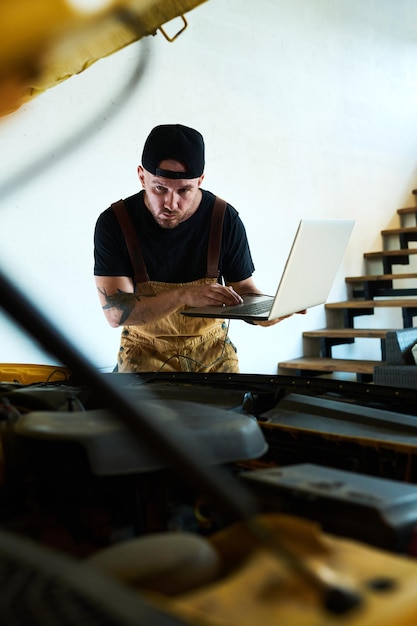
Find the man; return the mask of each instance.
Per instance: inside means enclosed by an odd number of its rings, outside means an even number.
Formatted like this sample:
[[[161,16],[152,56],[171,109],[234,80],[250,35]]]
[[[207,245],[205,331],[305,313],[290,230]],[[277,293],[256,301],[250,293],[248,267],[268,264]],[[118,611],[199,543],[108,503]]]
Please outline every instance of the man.
[[[123,327],[117,365],[118,372],[190,371],[201,372],[239,372],[235,348],[228,338],[226,322],[220,319],[192,318],[180,315],[186,307],[223,304],[234,305],[242,302],[241,293],[260,293],[252,278],[254,268],[244,227],[235,209],[201,188],[204,177],[205,154],[204,139],[197,130],[178,124],[156,126],[146,140],[138,173],[142,191],[110,207],[100,215],[95,228],[95,278],[100,300],[105,316],[112,327]]]

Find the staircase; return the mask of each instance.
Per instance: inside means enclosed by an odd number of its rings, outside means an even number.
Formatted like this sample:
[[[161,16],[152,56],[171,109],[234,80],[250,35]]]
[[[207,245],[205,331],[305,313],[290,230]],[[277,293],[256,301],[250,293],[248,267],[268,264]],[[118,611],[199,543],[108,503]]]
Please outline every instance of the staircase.
[[[393,328],[355,328],[356,318],[365,315],[373,315],[378,308],[392,308],[401,309],[403,328],[413,327],[413,319],[417,314],[417,272],[396,272],[394,266],[417,264],[417,248],[409,247],[409,243],[417,241],[417,189],[414,191],[416,206],[396,210],[402,227],[381,231],[383,243],[383,251],[364,253],[366,266],[377,265],[379,273],[372,273],[362,276],[345,278],[351,297],[348,301],[325,303],[326,316],[328,327],[324,329],[303,332],[303,357],[278,363],[278,373],[286,375],[306,375],[340,377],[348,375],[355,377],[358,382],[371,382],[375,366],[383,364],[385,356],[385,335]],[[377,339],[380,343],[381,360],[345,359],[333,358],[332,349],[335,345],[352,344],[359,338]]]

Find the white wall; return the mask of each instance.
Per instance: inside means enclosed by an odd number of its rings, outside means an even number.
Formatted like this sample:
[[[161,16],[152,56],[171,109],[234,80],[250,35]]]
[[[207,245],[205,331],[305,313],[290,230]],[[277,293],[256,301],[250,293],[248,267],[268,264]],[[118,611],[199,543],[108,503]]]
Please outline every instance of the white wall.
[[[92,68],[40,96],[17,113],[0,122],[1,167],[0,172],[0,266],[99,368],[108,369],[115,363],[119,331],[108,327],[98,304],[92,273],[92,235],[97,216],[113,201],[137,191],[136,169],[145,137],[155,124],[181,122],[198,128],[206,138],[207,160],[205,187],[221,195],[239,210],[247,229],[256,266],[255,281],[265,291],[273,290],[287,253],[298,220],[303,217],[354,217],[357,223],[330,299],[346,298],[344,277],[364,273],[363,252],[381,249],[380,230],[398,224],[396,209],[414,203],[411,191],[417,184],[417,4],[406,0],[266,0],[210,0],[188,14],[189,28],[171,45],[160,33],[95,64]],[[238,346],[242,372],[276,373],[277,361],[301,355],[303,330],[325,327],[324,307],[317,307],[304,316],[296,316],[271,329],[255,328],[239,322],[231,323],[231,337]],[[48,363],[57,361],[26,338],[5,318],[0,317],[0,362]],[[139,54],[150,60],[145,75],[123,108],[113,103],[132,72]],[[56,146],[92,118],[96,133],[60,160]],[[50,167],[32,178],[29,174],[44,155],[51,152]],[[29,168],[13,191],[3,185],[25,167]],[[103,112],[108,106],[119,112],[114,118]],[[376,321],[361,319],[361,324],[382,325]],[[370,346],[363,356],[374,359]]]

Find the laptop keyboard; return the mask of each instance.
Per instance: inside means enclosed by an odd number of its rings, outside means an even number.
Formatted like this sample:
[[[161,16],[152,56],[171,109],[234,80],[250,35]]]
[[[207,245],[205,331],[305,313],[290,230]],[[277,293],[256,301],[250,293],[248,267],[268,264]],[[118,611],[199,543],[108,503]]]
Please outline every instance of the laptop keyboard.
[[[255,315],[265,313],[269,313],[271,306],[271,300],[265,300],[263,301],[257,302],[239,305],[239,315]]]

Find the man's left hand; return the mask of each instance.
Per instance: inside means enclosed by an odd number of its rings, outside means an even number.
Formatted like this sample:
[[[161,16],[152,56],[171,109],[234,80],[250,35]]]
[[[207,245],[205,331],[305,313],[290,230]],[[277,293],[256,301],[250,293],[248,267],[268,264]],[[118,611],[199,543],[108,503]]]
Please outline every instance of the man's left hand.
[[[253,324],[265,327],[267,327],[275,325],[280,322],[290,317],[294,314],[291,314],[286,316],[278,318],[274,320],[258,321],[253,321]],[[303,314],[301,315],[307,314],[307,310],[306,309],[295,313],[298,314]]]

